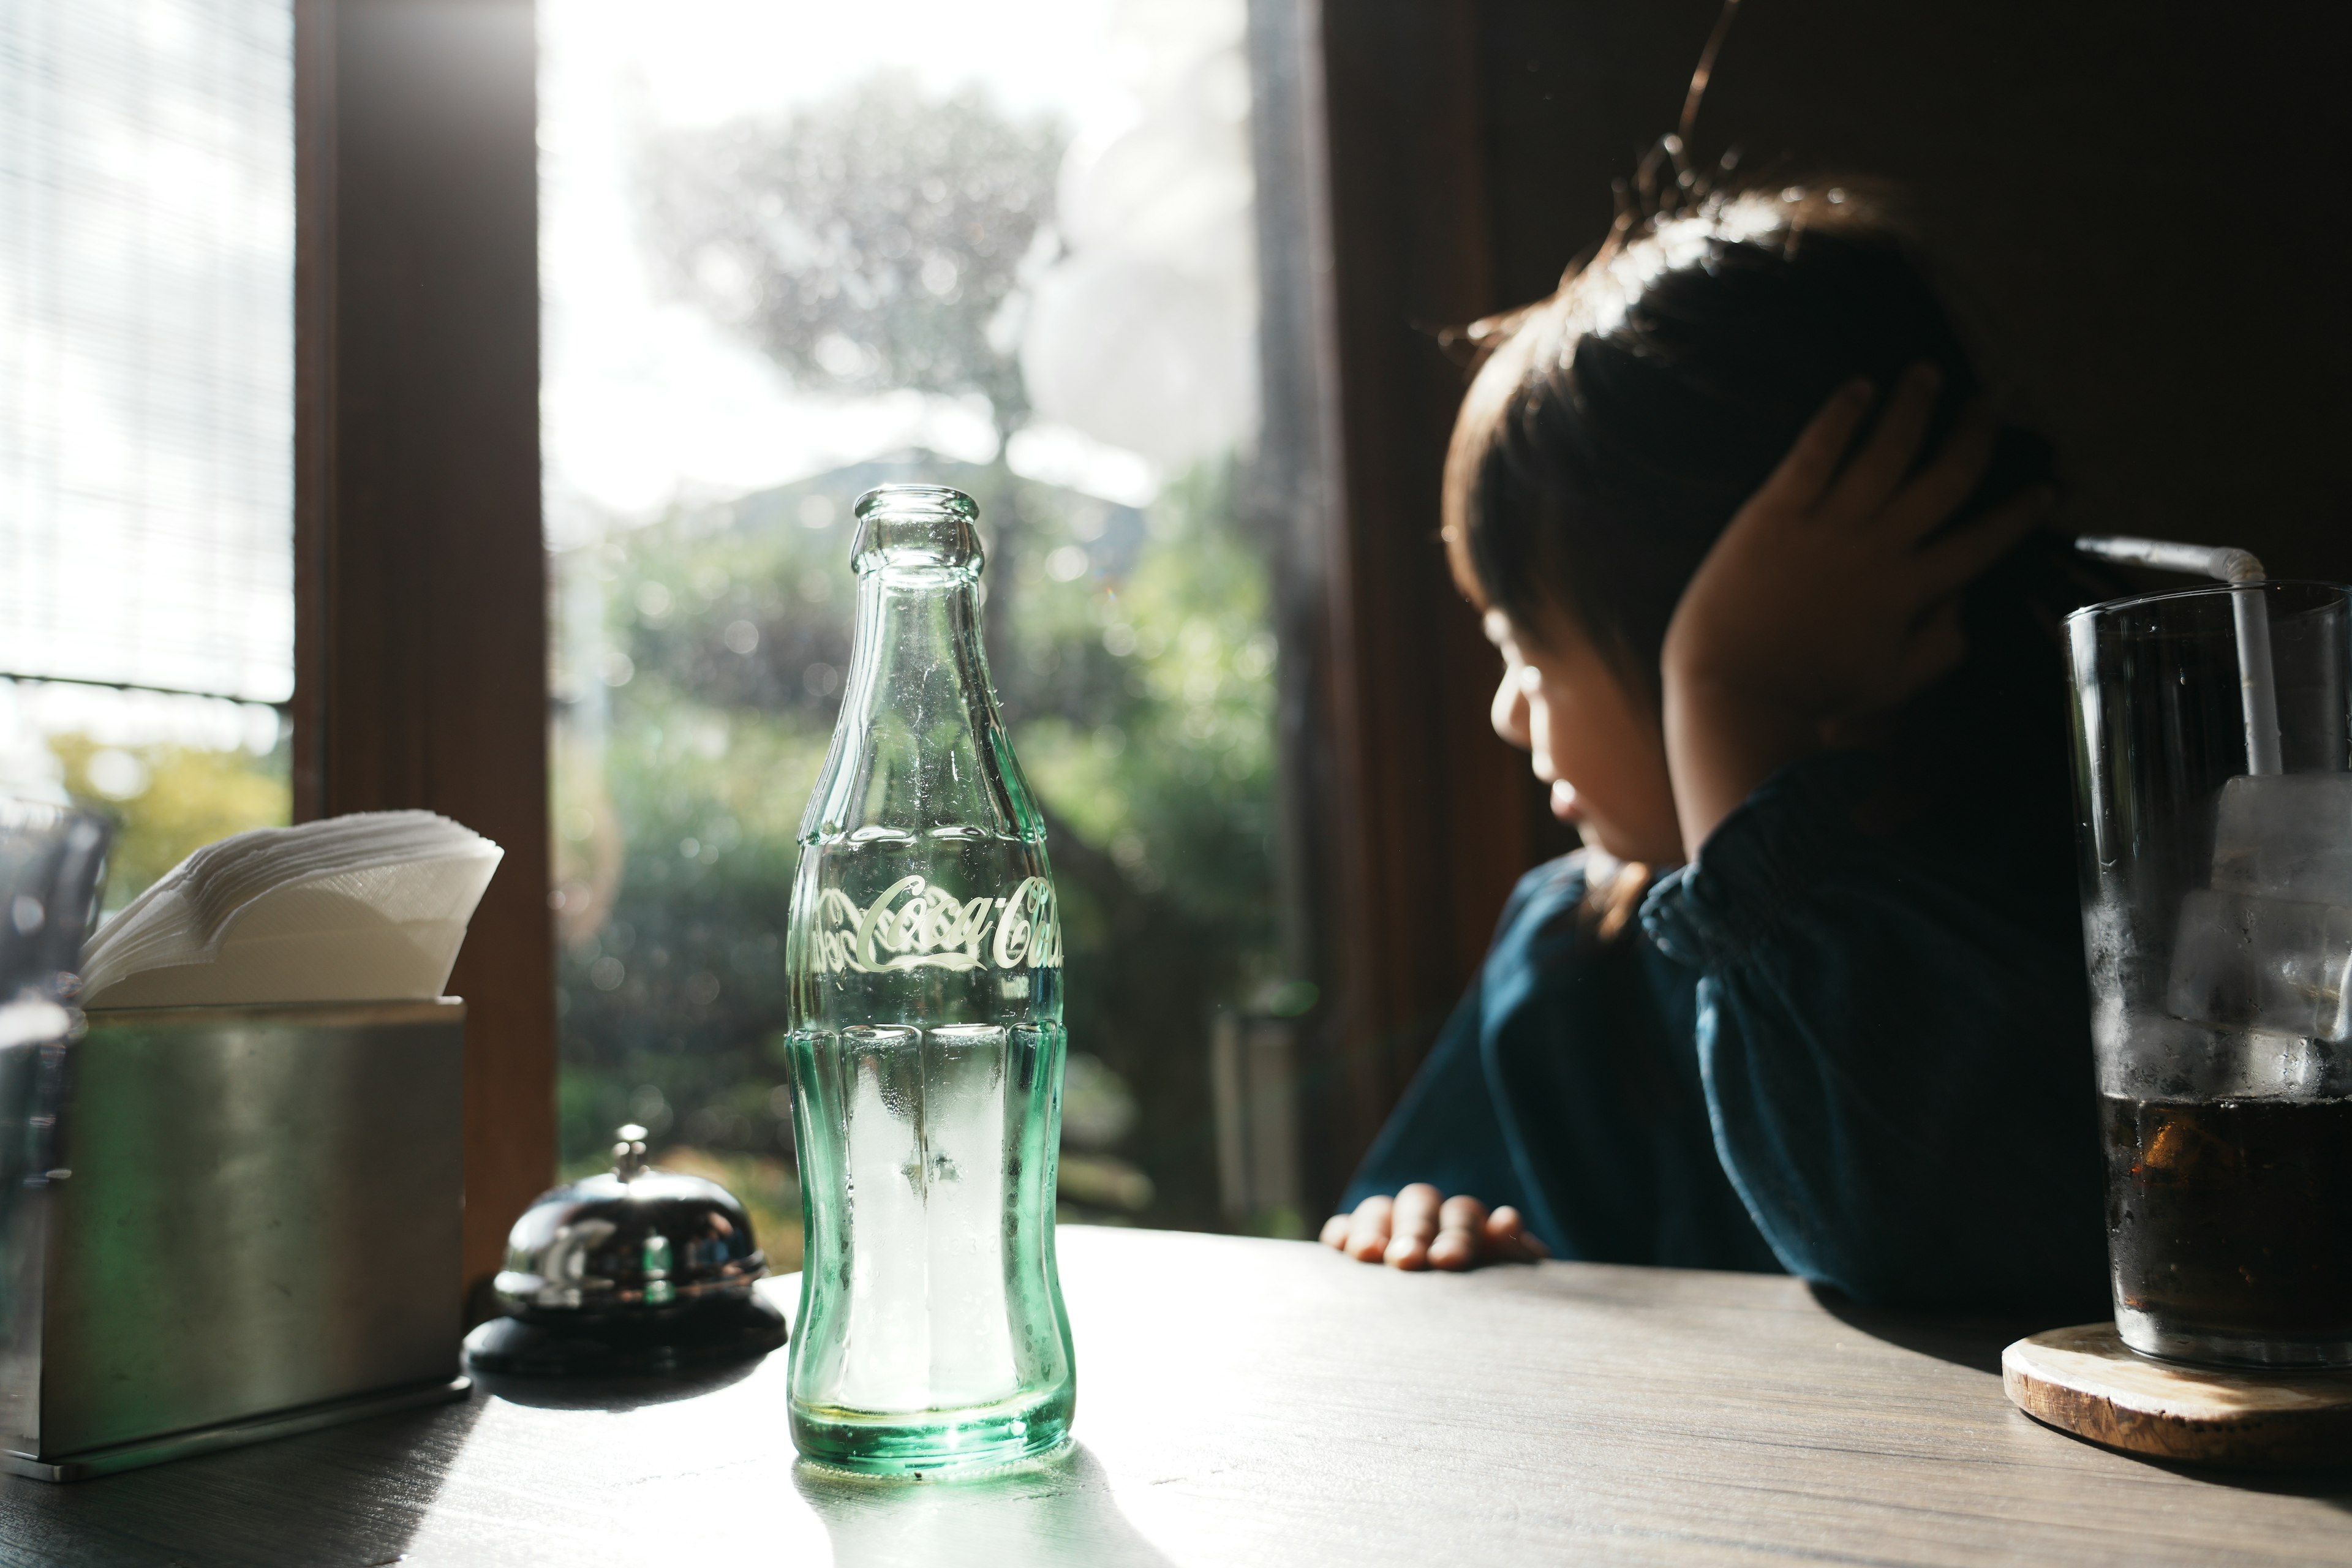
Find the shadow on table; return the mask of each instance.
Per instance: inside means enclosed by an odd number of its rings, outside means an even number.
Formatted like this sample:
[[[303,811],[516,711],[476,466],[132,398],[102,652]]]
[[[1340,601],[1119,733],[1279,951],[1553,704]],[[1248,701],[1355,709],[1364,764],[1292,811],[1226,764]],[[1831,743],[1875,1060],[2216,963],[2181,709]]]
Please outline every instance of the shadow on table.
[[[583,1378],[498,1374],[477,1372],[470,1373],[482,1392],[508,1403],[538,1408],[577,1411],[592,1410],[616,1414],[705,1395],[741,1381],[759,1369],[764,1357],[755,1356],[710,1368],[676,1373]]]
[[[2341,1511],[2352,1512],[2352,1468],[2341,1468],[2296,1471],[2241,1471],[2148,1458],[2145,1456],[2127,1454],[2124,1456],[2189,1479],[2238,1490],[2314,1500]]]
[[[2016,1340],[2057,1325],[2046,1317],[1954,1317],[1864,1306],[1819,1284],[1806,1287],[1822,1310],[1846,1325],[1882,1342],[1999,1377],[2002,1350]]]
[[[381,1416],[304,1435],[60,1486],[4,1476],[16,1528],[0,1547],[0,1560],[11,1564],[71,1564],[73,1568],[146,1568],[166,1563],[184,1568],[317,1568],[320,1564],[384,1564],[401,1560],[484,1407],[479,1394],[447,1405]],[[50,1531],[26,1530],[27,1515],[39,1517]]]
[[[924,1568],[942,1563],[1018,1563],[1025,1568],[1170,1568],[1170,1561],[1137,1532],[1117,1506],[1101,1466],[1082,1444],[1054,1458],[966,1481],[868,1480],[801,1462],[794,1467],[793,1484],[824,1524],[831,1539],[835,1568]]]
[[[1902,1348],[1999,1376],[2001,1351],[2016,1340],[2057,1326],[2045,1319],[1958,1319],[1865,1307],[1822,1287],[1808,1287],[1823,1310],[1855,1330]],[[2241,1490],[2310,1499],[2352,1513],[2352,1468],[2296,1471],[2245,1471],[2162,1459],[2118,1449],[2106,1449],[2126,1458],[2194,1480]],[[2087,1441],[2055,1427],[2049,1428],[2076,1442]]]

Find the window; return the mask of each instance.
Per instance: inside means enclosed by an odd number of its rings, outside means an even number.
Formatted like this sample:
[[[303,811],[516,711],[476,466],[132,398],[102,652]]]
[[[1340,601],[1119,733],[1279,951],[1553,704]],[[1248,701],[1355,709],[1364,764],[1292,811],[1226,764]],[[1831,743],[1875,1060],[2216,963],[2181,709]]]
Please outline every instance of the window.
[[[281,709],[291,692],[292,153],[291,11],[284,0],[146,0],[139,5],[30,0],[0,9],[0,791],[97,803],[122,819],[107,900],[117,907],[194,847],[233,831],[287,820],[289,805]]]
[[[1243,0],[1149,5],[1090,0],[860,8],[725,0],[649,10],[597,0],[542,0],[543,470],[553,587],[553,775],[563,1159],[570,1173],[600,1164],[620,1121],[647,1125],[665,1163],[718,1176],[752,1205],[773,1257],[795,1253],[782,959],[797,825],[830,735],[848,654],[850,502],[877,481],[921,478],[970,490],[984,510],[989,654],[1022,763],[1046,805],[1071,972],[1063,1202],[1087,1217],[1296,1230],[1297,1214],[1228,1215],[1213,1101],[1212,1042],[1313,1003],[1285,947],[1277,777],[1276,547],[1245,504],[1260,465],[1256,226]]]

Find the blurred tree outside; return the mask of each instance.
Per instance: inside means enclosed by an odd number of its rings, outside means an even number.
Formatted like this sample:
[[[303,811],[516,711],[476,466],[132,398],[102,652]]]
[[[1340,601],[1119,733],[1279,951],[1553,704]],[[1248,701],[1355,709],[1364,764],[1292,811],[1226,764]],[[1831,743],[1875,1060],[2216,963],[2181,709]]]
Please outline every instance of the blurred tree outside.
[[[1052,191],[1068,137],[1055,119],[1006,117],[975,87],[935,97],[908,74],[886,71],[778,121],[746,120],[653,140],[642,191],[654,258],[672,289],[757,342],[798,381],[854,393],[901,389],[985,396],[1002,437],[1020,427],[1029,408],[1016,358],[1023,267],[1050,258]]]
[[[1213,1016],[1284,993],[1275,891],[1275,668],[1269,552],[1236,521],[1237,414],[1215,410],[1146,507],[1019,474],[1009,459],[1033,418],[1023,330],[1066,248],[1055,212],[1068,137],[1055,119],[1007,115],[977,89],[940,95],[887,73],[781,117],[648,136],[636,176],[641,236],[665,287],[759,347],[799,385],[852,396],[904,390],[983,405],[997,439],[985,464],[915,450],[715,504],[688,505],[556,556],[553,777],[562,1048],[560,1110],[567,1175],[602,1166],[617,1123],[643,1122],[666,1163],[721,1179],[749,1203],[772,1258],[796,1256],[782,961],[799,819],[828,744],[850,657],[850,501],[874,483],[920,479],[968,490],[983,510],[987,653],[1021,762],[1047,814],[1050,856],[1064,909],[1070,1043],[1061,1198],[1076,1215],[1205,1228],[1220,1219],[1206,1052]],[[1086,314],[1064,289],[1057,329],[1083,342]]]
[[[114,818],[118,830],[110,855],[104,901],[107,911],[117,910],[199,847],[236,833],[257,827],[285,826],[290,819],[291,802],[288,752],[283,742],[270,753],[259,755],[240,749],[219,751],[171,743],[134,746],[108,745],[84,733],[68,731],[49,736],[47,744],[62,767],[66,792],[75,803]]]
[[[761,349],[798,384],[854,395],[902,390],[982,401],[995,435],[995,454],[982,482],[985,536],[1000,559],[1018,553],[1028,521],[1006,458],[1031,407],[1019,357],[1026,279],[1054,259],[1060,247],[1052,220],[1055,176],[1067,149],[1067,130],[1052,116],[1008,117],[977,87],[932,95],[908,73],[885,70],[777,120],[749,119],[650,138],[639,191],[654,269],[669,289]],[[998,573],[983,612],[988,640],[999,644],[1013,614],[1018,586]]]

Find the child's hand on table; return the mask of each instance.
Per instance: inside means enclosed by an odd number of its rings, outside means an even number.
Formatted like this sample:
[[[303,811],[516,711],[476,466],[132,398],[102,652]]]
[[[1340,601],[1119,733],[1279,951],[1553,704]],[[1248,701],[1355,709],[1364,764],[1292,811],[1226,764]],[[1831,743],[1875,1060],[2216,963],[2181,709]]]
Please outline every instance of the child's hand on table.
[[[1777,769],[1835,742],[1839,729],[1877,720],[1960,662],[1964,650],[1958,592],[2018,542],[2050,508],[2052,492],[2039,486],[1958,527],[1945,528],[1981,479],[1993,447],[1995,424],[1981,404],[1969,410],[1939,450],[1914,470],[1937,396],[1938,376],[1923,364],[1900,378],[1874,431],[1856,447],[1853,437],[1874,399],[1867,383],[1849,384],[1817,415],[1770,479],[1736,514],[1684,592],[1665,638],[1662,665],[1666,748],[1685,855],[1694,856],[1717,825]]]
[[[1446,1198],[1431,1184],[1418,1183],[1404,1186],[1393,1198],[1375,1196],[1365,1199],[1351,1215],[1333,1215],[1322,1229],[1321,1242],[1363,1262],[1382,1263],[1409,1271],[1434,1268],[1457,1271],[1496,1261],[1531,1261],[1549,1255],[1543,1241],[1525,1230],[1519,1212],[1508,1205],[1490,1211],[1479,1199],[1465,1194]]]

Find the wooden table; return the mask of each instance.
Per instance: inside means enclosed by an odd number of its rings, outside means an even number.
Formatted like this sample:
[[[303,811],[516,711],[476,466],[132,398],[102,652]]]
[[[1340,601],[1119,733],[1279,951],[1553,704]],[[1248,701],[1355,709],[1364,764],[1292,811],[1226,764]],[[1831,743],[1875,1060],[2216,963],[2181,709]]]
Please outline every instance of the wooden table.
[[[1401,1276],[1304,1244],[1068,1227],[1061,1243],[1082,1377],[1076,1449],[1060,1464],[967,1485],[861,1483],[795,1468],[784,1417],[784,1356],[684,1387],[650,1382],[585,1389],[505,1382],[457,1405],[65,1487],[0,1476],[0,1563],[109,1565],[614,1564],[943,1564],[1159,1568],[1163,1565],[1660,1563],[2352,1563],[2352,1476],[2264,1481],[2170,1470],[2088,1447],[2033,1423],[2006,1404],[1994,1366],[2009,1326],[1938,1326],[1832,1307],[1788,1279],[1559,1264],[1451,1276]]]

